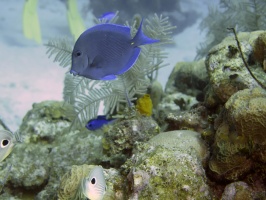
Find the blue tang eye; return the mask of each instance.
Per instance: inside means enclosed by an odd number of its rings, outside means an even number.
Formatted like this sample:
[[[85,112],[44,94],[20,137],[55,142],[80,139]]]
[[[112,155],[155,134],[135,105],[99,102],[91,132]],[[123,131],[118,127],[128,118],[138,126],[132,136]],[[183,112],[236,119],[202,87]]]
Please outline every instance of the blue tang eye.
[[[82,55],[82,52],[78,51],[77,50],[76,55],[78,57]]]

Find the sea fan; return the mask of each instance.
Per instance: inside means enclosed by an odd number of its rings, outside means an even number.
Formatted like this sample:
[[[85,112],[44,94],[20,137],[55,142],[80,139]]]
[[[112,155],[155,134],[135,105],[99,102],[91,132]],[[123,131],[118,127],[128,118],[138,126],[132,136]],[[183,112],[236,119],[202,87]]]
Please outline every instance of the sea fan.
[[[141,46],[141,54],[133,67],[128,71],[116,79],[111,81],[91,80],[83,77],[73,76],[69,74],[66,75],[64,85],[64,100],[74,106],[76,112],[76,116],[73,122],[73,126],[84,126],[87,121],[97,116],[101,105],[104,107],[103,112],[105,114],[112,114],[121,110],[121,105],[122,107],[127,103],[126,92],[130,101],[134,100],[136,95],[142,95],[146,93],[151,81],[156,78],[158,71],[161,67],[164,67],[163,60],[167,55],[162,50],[160,45],[171,42],[171,31],[174,27],[170,25],[167,19],[161,16],[155,14],[153,18],[146,20],[147,26],[143,29],[146,35],[160,40],[160,42],[156,44]],[[69,66],[71,58],[71,52],[70,47],[73,43],[58,39],[50,42],[47,45],[49,57],[53,55],[55,56],[54,61],[58,61],[61,66]],[[132,26],[131,24],[132,35],[136,31],[135,26],[136,21],[135,20]]]
[[[201,44],[199,49],[197,49],[197,55],[196,59],[200,59],[206,55],[210,48],[219,43],[228,35],[227,28],[237,28],[237,31],[243,31],[241,32],[260,30],[266,30],[266,0],[240,0],[236,1],[230,0],[220,0],[220,7],[218,8],[210,7],[208,17],[204,18],[200,25],[201,30],[207,30],[207,38],[205,43]]]

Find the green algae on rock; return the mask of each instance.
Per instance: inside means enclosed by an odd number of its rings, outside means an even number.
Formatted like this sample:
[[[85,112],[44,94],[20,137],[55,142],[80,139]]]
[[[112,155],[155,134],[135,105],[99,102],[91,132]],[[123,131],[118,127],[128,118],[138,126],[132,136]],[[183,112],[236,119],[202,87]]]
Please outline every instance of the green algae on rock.
[[[238,182],[234,182],[230,184],[228,184],[225,188],[225,189],[221,198],[221,200],[231,200],[229,199],[236,200],[251,200],[255,199],[255,197],[251,188],[244,182],[240,181]]]
[[[265,168],[266,160],[266,92],[260,88],[255,88],[253,89],[248,89],[242,90],[232,95],[226,103],[224,109],[220,114],[216,126],[217,127],[214,144],[212,146],[212,155],[209,162],[209,166],[211,174],[216,180],[227,180],[236,181],[240,178],[244,178],[248,174],[256,168],[261,177],[265,177],[266,174],[262,174],[259,169]],[[261,171],[265,173],[265,169]]]
[[[206,155],[207,150],[200,138],[200,134],[195,132],[183,130],[185,131],[164,132],[152,138],[148,143],[139,146],[134,152],[134,156],[123,165],[126,170],[130,170],[128,178],[132,188],[130,199],[148,200],[151,199],[211,199],[210,191],[206,181],[205,173],[201,163],[202,160]]]
[[[124,163],[126,159],[132,155],[132,151],[135,146],[138,142],[144,142],[148,140],[155,135],[159,133],[160,128],[156,122],[150,117],[144,116],[137,114],[132,117],[127,119],[122,119],[118,121],[112,126],[109,128],[107,128],[103,136],[103,141],[102,139],[103,144],[104,154],[108,157],[107,159],[112,165],[117,167]]]
[[[246,88],[250,88],[257,87],[258,83],[254,80],[245,67],[239,51],[237,45],[235,38],[231,36],[224,39],[221,43],[215,46],[210,50],[208,55],[206,59],[206,65],[208,74],[210,79],[210,83],[208,93],[216,93],[214,94],[207,94],[207,97],[211,97],[215,96],[217,97],[216,101],[223,103],[225,103],[230,97],[232,95],[238,91]],[[265,86],[265,74],[260,64],[256,63],[251,59],[253,54],[254,48],[254,44],[258,37],[266,31],[254,31],[256,32],[239,33],[238,37],[244,57],[250,66],[249,67],[257,79],[261,81]],[[212,99],[205,98],[205,102],[209,105],[216,105]]]
[[[56,199],[56,191],[59,186],[59,179],[66,171],[70,169],[72,165],[80,165],[87,163],[99,164],[102,153],[101,134],[87,131],[86,127],[80,130],[70,130],[72,115],[70,112],[73,108],[65,103],[56,101],[47,101],[34,104],[32,109],[25,116],[19,130],[22,137],[22,143],[17,144],[12,153],[3,164],[13,164],[8,178],[3,190],[4,192],[0,197],[10,195],[17,196],[22,199],[28,198],[37,200],[50,199]],[[6,175],[6,171],[2,170],[0,174],[1,181]]]
[[[199,60],[201,61],[189,62],[180,62],[176,64],[171,73],[167,82],[165,89],[166,94],[172,94],[178,92],[182,92],[182,93],[187,95],[194,96],[194,97],[201,93],[206,86],[208,82],[208,77],[205,65],[204,60]]]

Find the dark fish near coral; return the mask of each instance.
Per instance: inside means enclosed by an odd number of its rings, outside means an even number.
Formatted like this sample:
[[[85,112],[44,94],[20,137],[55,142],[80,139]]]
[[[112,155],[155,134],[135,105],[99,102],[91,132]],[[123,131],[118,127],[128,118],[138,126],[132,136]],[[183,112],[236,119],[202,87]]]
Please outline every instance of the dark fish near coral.
[[[90,79],[97,80],[111,80],[116,79],[116,76],[124,73],[132,67],[136,61],[139,55],[141,50],[140,45],[151,44],[159,41],[159,40],[148,38],[142,31],[142,20],[139,27],[139,28],[134,38],[131,38],[130,29],[129,27],[113,24],[100,24],[93,27],[89,29],[82,33],[76,42],[72,54],[72,66],[70,72],[71,74],[83,76]]]
[[[106,125],[115,121],[117,119],[107,119],[106,116],[103,116],[101,115],[99,116],[95,119],[90,120],[86,125],[85,127],[89,130],[95,130],[99,129],[105,125]]]

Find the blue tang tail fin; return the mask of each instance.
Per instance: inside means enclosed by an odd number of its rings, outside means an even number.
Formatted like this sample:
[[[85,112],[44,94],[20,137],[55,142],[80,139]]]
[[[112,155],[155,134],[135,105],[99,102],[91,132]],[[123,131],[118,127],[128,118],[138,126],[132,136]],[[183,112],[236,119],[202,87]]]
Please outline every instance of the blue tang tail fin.
[[[132,40],[132,44],[134,47],[147,44],[150,44],[161,41],[159,40],[158,40],[150,38],[144,34],[142,30],[142,25],[143,21],[142,19],[138,30],[136,34]]]

